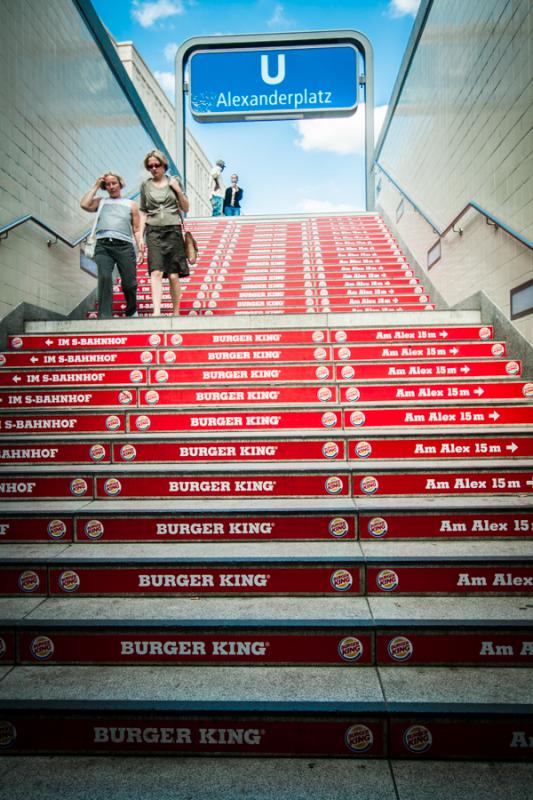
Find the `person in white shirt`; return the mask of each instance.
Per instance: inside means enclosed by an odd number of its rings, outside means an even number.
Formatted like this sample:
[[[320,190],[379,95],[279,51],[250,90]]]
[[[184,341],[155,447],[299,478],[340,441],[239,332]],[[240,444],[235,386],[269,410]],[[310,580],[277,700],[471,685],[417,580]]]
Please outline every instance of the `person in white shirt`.
[[[96,229],[96,247],[94,257],[97,267],[98,318],[112,318],[113,284],[113,269],[116,264],[121,278],[122,287],[126,302],[126,317],[138,316],[136,307],[137,297],[136,257],[133,243],[135,238],[138,246],[137,260],[142,259],[141,246],[141,222],[137,204],[130,199],[121,197],[121,191],[125,184],[124,179],[115,173],[107,172],[98,178],[93,187],[86,192],[80,202],[81,209],[94,213],[99,212]],[[95,197],[99,189],[108,191],[108,198]]]
[[[212,216],[221,216],[222,214],[224,197],[224,190],[221,179],[221,174],[225,167],[225,163],[223,159],[218,159],[211,171],[211,176],[212,182],[210,199],[212,208]]]

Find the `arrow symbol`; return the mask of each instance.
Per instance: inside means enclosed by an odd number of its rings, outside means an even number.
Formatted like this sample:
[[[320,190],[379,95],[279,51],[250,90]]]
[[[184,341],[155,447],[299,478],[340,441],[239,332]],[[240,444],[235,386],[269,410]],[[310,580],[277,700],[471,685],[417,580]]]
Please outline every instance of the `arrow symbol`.
[[[448,334],[447,331],[444,330],[440,332],[439,335],[442,338],[448,338]]]
[[[51,346],[53,344],[53,340],[51,339],[48,339],[44,341],[47,346]]]
[[[492,418],[495,423],[498,418],[499,420],[500,415],[495,411],[488,415],[489,418]]]
[[[533,487],[533,476],[532,479],[528,481],[524,482],[527,484],[525,485],[529,485]]]
[[[14,377],[13,375],[12,381],[16,383],[20,382],[21,379],[20,376],[16,375]]]
[[[31,363],[35,363],[39,361],[38,357],[34,356],[33,355],[30,359]]]
[[[506,446],[506,450],[507,449],[514,453],[518,448],[518,447],[513,441],[511,444]]]
[[[468,374],[470,372],[470,368],[469,367],[465,365],[464,367],[460,368],[460,371],[464,373],[464,374]]]
[[[484,394],[484,390],[480,387],[476,388],[478,389],[473,390],[473,393],[478,395],[479,397]]]
[[[459,353],[459,352],[458,348],[454,347],[450,349],[450,353],[453,355],[455,355]]]

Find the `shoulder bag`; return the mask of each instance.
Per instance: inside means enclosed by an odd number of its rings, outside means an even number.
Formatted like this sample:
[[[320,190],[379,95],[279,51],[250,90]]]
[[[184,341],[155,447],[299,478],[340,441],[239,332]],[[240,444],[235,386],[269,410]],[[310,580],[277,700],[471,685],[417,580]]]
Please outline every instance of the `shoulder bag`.
[[[105,198],[102,198],[98,207],[93,225],[90,233],[86,240],[84,248],[84,255],[88,258],[93,259],[95,251],[97,241],[96,234],[96,230],[101,210],[105,202]]]

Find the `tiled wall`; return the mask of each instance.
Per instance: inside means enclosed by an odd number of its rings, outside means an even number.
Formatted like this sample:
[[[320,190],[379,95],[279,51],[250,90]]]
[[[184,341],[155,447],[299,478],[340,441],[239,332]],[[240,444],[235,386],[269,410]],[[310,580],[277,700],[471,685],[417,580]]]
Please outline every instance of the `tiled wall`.
[[[533,237],[533,4],[529,0],[434,0],[411,63],[378,159],[391,176],[442,231],[471,199],[532,241]],[[470,293],[483,287],[498,306],[508,313],[510,289],[532,278],[532,253],[513,241],[504,243],[505,235],[484,224],[476,225],[470,215],[461,222],[463,236],[455,242],[453,232],[443,244],[443,257],[430,276],[452,305]],[[425,265],[427,248],[437,238],[430,228],[412,221],[407,214],[398,224],[398,229],[421,263]],[[398,201],[395,190],[381,192],[378,202],[394,221]],[[533,331],[533,314],[515,323],[529,336]]]
[[[0,135],[3,153],[0,162],[0,225],[31,212],[73,240],[90,227],[93,218],[79,207],[80,197],[103,171],[111,169],[126,177],[126,194],[134,194],[144,173],[142,158],[153,145],[71,0],[0,0],[0,104]],[[48,235],[29,222],[0,242],[0,273],[2,285],[0,319],[24,301],[61,314],[69,314],[94,287],[94,281],[79,269],[79,252],[59,243],[47,248]]]
[[[114,44],[118,54],[141,99],[174,161],[178,162],[176,151],[176,112],[174,106],[170,101],[134,46],[132,42],[122,42]],[[212,210],[210,200],[210,173],[213,165],[192,134],[187,129],[186,134],[187,193],[190,205],[189,217],[202,217],[211,216]]]

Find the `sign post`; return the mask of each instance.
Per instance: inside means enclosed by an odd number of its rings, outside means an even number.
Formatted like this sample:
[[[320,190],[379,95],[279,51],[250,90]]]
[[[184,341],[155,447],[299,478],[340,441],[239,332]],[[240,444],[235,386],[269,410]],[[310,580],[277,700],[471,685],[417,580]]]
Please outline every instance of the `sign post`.
[[[300,33],[205,37],[198,37],[184,41],[176,56],[177,163],[186,184],[185,122],[187,94],[193,118],[201,122],[248,121],[346,116],[356,113],[359,100],[359,86],[363,89],[365,108],[365,162],[366,210],[374,210],[374,178],[372,169],[374,142],[373,54],[369,40],[357,31],[343,30]],[[189,79],[185,80],[185,66],[188,65]]]

